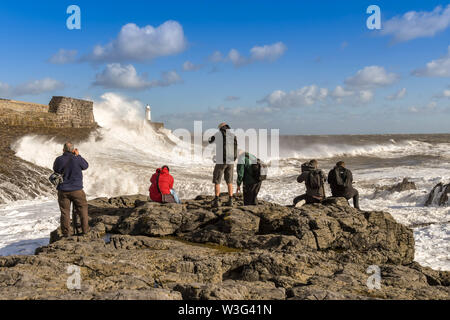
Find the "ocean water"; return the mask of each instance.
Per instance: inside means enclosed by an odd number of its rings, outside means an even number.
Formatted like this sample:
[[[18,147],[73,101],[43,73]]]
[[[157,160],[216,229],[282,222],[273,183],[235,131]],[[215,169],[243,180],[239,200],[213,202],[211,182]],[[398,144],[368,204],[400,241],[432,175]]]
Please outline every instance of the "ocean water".
[[[353,173],[355,184],[361,195],[360,206],[366,210],[384,210],[390,212],[398,222],[413,227],[416,244],[415,260],[423,265],[442,270],[450,270],[450,205],[439,207],[435,205],[427,208],[423,205],[430,190],[439,182],[450,183],[450,135],[381,135],[361,136],[280,136],[279,157],[275,158],[260,156],[271,164],[268,180],[263,183],[260,193],[260,199],[289,205],[294,197],[304,192],[304,186],[295,182],[302,163],[313,158],[318,159],[321,168],[328,172],[338,160],[344,160]],[[88,160],[90,167],[84,174],[85,192],[92,198],[100,196],[111,196],[140,193],[147,194],[150,178],[155,169],[164,164],[168,164],[175,179],[175,189],[182,198],[192,198],[199,194],[211,194],[213,190],[212,179],[213,163],[210,148],[199,156],[192,156],[190,143],[183,142],[168,131],[156,132],[143,121],[143,106],[137,101],[127,101],[114,94],[106,94],[94,106],[95,119],[102,127],[99,134],[78,145],[81,155]],[[0,205],[0,255],[23,254],[33,253],[35,248],[48,242],[49,233],[59,225],[59,212],[54,194],[48,193],[36,198]],[[40,166],[51,168],[54,160],[61,152],[61,146],[51,139],[30,135],[16,141],[13,148],[17,156]],[[417,185],[417,189],[398,193],[374,192],[377,186],[392,185],[401,181],[406,177]]]

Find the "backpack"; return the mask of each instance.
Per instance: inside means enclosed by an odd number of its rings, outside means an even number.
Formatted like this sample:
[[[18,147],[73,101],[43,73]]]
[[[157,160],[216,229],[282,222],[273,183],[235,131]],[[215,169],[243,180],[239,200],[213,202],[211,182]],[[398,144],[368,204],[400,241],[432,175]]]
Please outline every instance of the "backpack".
[[[313,169],[315,170],[309,170],[309,173],[307,181],[308,185],[309,188],[314,189],[319,189],[323,187],[323,180],[324,182],[322,171],[317,169]]]
[[[260,182],[266,180],[268,171],[268,166],[259,159],[257,157],[256,162],[256,163],[251,164],[251,169],[252,175],[255,179],[256,181]]]
[[[53,172],[48,179],[49,179],[50,183],[56,188],[58,188],[59,185],[64,182],[64,180],[63,176],[65,171],[69,166],[71,163],[73,159],[72,156],[66,163],[63,168],[61,174],[59,173]]]
[[[346,171],[345,169],[336,168],[335,171],[336,185],[340,187],[345,187],[346,185],[347,176]]]
[[[334,170],[336,186],[337,186],[340,188],[345,188],[351,185],[351,180],[350,182],[349,176],[348,169],[342,168],[335,168]]]

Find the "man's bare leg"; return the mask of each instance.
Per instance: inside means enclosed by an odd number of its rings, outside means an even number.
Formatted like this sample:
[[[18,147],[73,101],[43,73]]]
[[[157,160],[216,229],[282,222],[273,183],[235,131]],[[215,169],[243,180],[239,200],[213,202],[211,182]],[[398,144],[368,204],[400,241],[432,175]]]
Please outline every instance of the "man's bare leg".
[[[215,184],[215,195],[217,198],[220,194],[220,184]]]
[[[230,199],[233,195],[233,185],[231,184],[226,185],[228,186],[228,193],[230,197]]]
[[[220,188],[220,184],[215,184],[215,197],[212,203],[212,207],[215,208],[219,207],[219,202]]]

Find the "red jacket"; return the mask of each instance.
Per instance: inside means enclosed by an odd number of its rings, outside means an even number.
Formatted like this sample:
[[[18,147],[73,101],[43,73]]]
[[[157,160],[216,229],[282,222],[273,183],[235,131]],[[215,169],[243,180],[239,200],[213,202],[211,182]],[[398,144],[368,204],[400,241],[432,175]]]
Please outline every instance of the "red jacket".
[[[170,175],[169,170],[166,168],[162,169],[160,168],[158,169],[157,169],[155,174],[153,174],[150,180],[151,184],[150,189],[149,187],[150,196],[151,200],[155,202],[162,202],[162,198],[160,193],[158,190],[156,183],[158,173],[160,174],[159,179],[159,186],[161,193],[166,194],[170,194],[170,190],[173,189],[174,182],[174,178]]]

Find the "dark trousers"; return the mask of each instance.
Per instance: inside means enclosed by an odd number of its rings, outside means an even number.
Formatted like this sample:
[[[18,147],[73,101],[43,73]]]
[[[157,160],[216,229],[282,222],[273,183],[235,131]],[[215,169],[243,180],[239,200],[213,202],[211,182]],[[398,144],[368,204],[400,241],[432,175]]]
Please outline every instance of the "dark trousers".
[[[297,196],[293,201],[294,206],[299,202],[302,200],[305,200],[306,202],[306,204],[321,203],[322,200],[320,199],[315,198],[306,194],[302,194],[304,195]]]
[[[352,198],[353,198],[353,202],[354,208],[359,209],[359,191],[353,188],[346,194],[346,199],[348,200]]]
[[[243,189],[243,191],[244,205],[257,205],[257,196],[260,190],[261,184],[261,182],[255,184],[247,185],[244,184]]]
[[[360,209],[359,206],[359,194],[358,190],[354,188],[349,188],[351,189],[347,189],[343,192],[336,191],[332,192],[333,197],[344,197],[348,200],[352,199],[353,197],[353,204],[356,209]]]
[[[64,236],[70,236],[70,215],[71,203],[73,203],[73,221],[76,221],[76,214],[80,215],[82,232],[86,234],[89,230],[88,219],[88,205],[85,192],[81,190],[67,192],[65,191],[58,191],[58,201],[61,213],[61,231]]]

